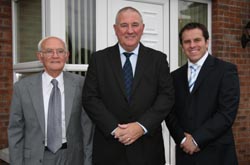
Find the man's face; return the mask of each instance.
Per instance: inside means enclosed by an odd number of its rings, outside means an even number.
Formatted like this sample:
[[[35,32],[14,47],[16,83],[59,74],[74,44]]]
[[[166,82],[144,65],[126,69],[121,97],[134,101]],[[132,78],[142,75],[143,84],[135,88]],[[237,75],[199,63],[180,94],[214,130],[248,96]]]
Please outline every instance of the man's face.
[[[144,29],[144,25],[140,16],[137,12],[129,10],[121,12],[119,15],[118,15],[116,24],[114,25],[114,29],[119,42],[124,49],[129,52],[134,50],[137,46],[140,41]]]
[[[60,39],[56,38],[49,38],[43,42],[41,46],[42,47],[42,51],[37,53],[37,56],[39,60],[43,63],[45,71],[50,75],[53,77],[55,77],[59,75],[63,69],[65,64],[68,59],[69,53],[67,52],[63,42]]]
[[[208,48],[208,39],[206,42],[201,30],[197,28],[196,29],[186,30],[183,32],[182,37],[182,48],[185,54],[189,60],[193,63],[195,63],[204,56]]]

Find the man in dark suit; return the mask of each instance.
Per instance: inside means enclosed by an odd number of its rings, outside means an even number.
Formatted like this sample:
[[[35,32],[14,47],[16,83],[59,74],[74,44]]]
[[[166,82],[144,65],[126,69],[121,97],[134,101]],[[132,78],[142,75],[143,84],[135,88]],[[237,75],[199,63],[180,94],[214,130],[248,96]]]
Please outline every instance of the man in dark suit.
[[[236,116],[240,97],[239,82],[236,66],[228,62],[223,61],[211,55],[207,52],[209,35],[205,26],[199,23],[189,23],[183,27],[179,34],[180,43],[184,52],[188,59],[187,63],[172,73],[175,90],[175,101],[176,101],[172,110],[165,120],[170,132],[176,143],[176,165],[238,165],[237,160],[233,135],[231,128]]]
[[[63,72],[64,66],[69,56],[65,43],[59,38],[51,36],[43,39],[39,42],[37,56],[43,65],[45,71],[22,79],[14,85],[14,91],[12,99],[9,126],[8,130],[10,157],[10,165],[66,165],[92,165],[91,155],[92,157],[92,133],[93,127],[91,121],[83,110],[81,98],[82,98],[82,89],[84,82],[84,77],[68,72]],[[49,114],[57,108],[49,108],[54,106],[51,103],[52,94],[54,89],[58,91],[55,100],[61,100],[55,107],[62,107],[58,109],[59,115],[53,117]],[[53,138],[57,136],[59,137],[56,142],[58,147],[54,150],[52,141],[49,144],[49,139]],[[53,88],[52,81],[58,81],[58,88]],[[57,128],[51,131],[52,127],[58,124]],[[53,134],[53,133],[60,129],[60,134]],[[56,123],[48,124],[51,122],[57,121]],[[49,131],[52,135],[49,136]]]
[[[93,144],[93,165],[165,165],[165,160],[161,124],[164,119],[171,109],[174,101],[174,94],[171,76],[170,76],[168,64],[166,60],[166,55],[160,52],[144,46],[140,41],[144,28],[144,26],[141,15],[137,10],[131,7],[124,7],[117,14],[114,29],[118,39],[118,43],[113,46],[97,52],[93,54],[87,73],[86,79],[83,92],[83,105],[90,117],[96,125]],[[125,69],[131,72],[132,81],[127,79]],[[126,58],[127,53],[132,56]],[[127,68],[128,64],[130,65],[130,69]],[[128,81],[124,82],[125,78]]]

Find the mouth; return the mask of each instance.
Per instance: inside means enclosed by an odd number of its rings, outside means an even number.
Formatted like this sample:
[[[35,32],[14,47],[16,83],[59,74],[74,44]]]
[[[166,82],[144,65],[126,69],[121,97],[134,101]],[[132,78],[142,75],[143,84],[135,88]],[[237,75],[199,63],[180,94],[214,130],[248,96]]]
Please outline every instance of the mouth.
[[[131,35],[129,35],[124,37],[127,39],[133,39],[137,36]]]
[[[58,61],[52,61],[49,63],[56,64],[60,64],[62,62]]]
[[[189,52],[193,54],[197,53],[198,52],[200,51],[196,49],[191,49]]]

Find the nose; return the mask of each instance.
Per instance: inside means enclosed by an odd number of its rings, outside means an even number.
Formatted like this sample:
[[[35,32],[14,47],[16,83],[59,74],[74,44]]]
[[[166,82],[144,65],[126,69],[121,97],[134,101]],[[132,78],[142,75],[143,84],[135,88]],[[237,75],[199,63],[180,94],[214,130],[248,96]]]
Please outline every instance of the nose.
[[[195,46],[195,42],[193,41],[190,42],[190,47],[194,47]]]
[[[59,57],[57,50],[53,50],[53,53],[52,57]]]
[[[133,33],[134,30],[133,29],[132,25],[129,25],[127,31],[129,33]]]

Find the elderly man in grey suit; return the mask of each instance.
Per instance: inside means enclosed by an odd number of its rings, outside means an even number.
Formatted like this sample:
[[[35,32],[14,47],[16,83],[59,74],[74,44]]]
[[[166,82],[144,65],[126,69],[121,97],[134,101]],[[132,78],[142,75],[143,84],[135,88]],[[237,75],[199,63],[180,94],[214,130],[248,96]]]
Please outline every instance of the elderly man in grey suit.
[[[51,36],[41,40],[38,45],[37,57],[44,66],[44,72],[39,73],[22,79],[14,85],[14,91],[11,106],[10,120],[9,125],[8,132],[10,156],[10,163],[13,165],[73,165],[91,165],[92,147],[92,134],[93,126],[91,121],[83,110],[82,105],[82,89],[84,82],[84,78],[78,75],[63,71],[64,66],[69,56],[65,42],[57,37]]]

